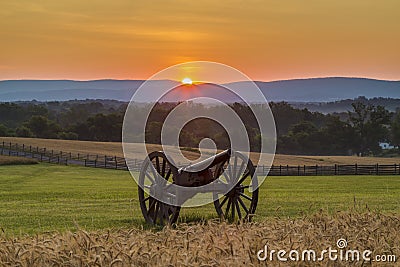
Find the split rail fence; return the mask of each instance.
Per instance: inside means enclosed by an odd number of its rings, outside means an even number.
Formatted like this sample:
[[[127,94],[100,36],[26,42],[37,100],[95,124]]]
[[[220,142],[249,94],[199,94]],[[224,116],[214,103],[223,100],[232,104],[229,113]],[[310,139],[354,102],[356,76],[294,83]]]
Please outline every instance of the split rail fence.
[[[139,171],[143,161],[138,159],[126,159],[122,157],[95,154],[73,153],[69,152],[57,151],[40,147],[22,144],[6,142],[0,142],[0,155],[14,156],[32,158],[44,162],[67,165],[77,165],[89,167],[100,168],[123,170],[128,170],[127,162],[128,160],[133,170]],[[307,176],[330,175],[400,175],[400,164],[386,164],[362,165],[358,164],[348,165],[342,165],[336,164],[334,165],[304,165],[292,166],[286,165],[258,166],[257,171],[257,175],[264,175],[268,173],[269,176]]]

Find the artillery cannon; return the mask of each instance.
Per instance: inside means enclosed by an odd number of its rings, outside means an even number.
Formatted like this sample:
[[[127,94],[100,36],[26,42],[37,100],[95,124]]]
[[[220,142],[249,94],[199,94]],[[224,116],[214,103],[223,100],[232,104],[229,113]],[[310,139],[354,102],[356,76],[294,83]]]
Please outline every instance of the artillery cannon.
[[[258,198],[258,179],[254,176],[255,172],[255,168],[250,159],[240,152],[229,149],[216,155],[192,165],[180,168],[162,152],[155,152],[149,153],[142,165],[139,177],[139,200],[142,213],[147,223],[151,224],[160,225],[171,224],[177,221],[182,204],[198,193],[211,193],[213,198],[215,208],[219,217],[230,221],[241,220],[250,220],[254,214],[257,206]]]

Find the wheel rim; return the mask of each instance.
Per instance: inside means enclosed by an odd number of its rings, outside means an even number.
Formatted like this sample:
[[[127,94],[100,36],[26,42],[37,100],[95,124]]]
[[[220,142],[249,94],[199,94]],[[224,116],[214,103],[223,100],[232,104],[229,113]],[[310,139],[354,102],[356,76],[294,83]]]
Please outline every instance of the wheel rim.
[[[222,183],[235,184],[231,190],[227,194],[223,195],[218,193],[214,193],[214,199],[215,197],[214,205],[219,216],[231,222],[245,220],[250,221],[254,214],[257,206],[258,198],[258,181],[254,174],[255,174],[255,168],[251,161],[244,155],[238,152],[234,152],[229,162],[220,167],[225,169],[220,179]]]
[[[175,175],[175,168],[170,164],[163,152],[152,152],[143,163],[139,178],[139,185],[138,189],[140,206],[143,216],[147,223],[155,225],[161,225],[172,224],[176,222],[179,215],[180,207],[167,204],[158,200],[167,197],[177,197],[165,190],[174,182],[173,179]]]

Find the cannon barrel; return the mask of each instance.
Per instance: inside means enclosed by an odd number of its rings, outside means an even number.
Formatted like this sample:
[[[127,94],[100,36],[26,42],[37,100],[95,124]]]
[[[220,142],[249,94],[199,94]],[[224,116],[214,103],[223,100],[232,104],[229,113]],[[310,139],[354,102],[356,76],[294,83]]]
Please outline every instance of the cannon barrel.
[[[211,167],[215,166],[215,165],[228,160],[230,158],[231,154],[231,149],[228,149],[215,155],[211,157],[199,162],[186,167],[181,170],[183,171],[192,172],[196,172],[200,170],[204,170]]]

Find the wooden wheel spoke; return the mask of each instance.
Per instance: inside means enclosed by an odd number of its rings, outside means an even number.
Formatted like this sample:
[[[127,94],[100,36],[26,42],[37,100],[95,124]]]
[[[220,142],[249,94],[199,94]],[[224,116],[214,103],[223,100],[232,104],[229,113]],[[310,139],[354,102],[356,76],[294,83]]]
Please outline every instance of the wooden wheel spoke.
[[[151,196],[149,196],[145,198],[141,201],[144,202],[145,202],[151,198]]]
[[[145,172],[145,176],[149,178],[152,184],[156,183],[155,182],[153,178],[154,177],[151,177],[149,173]]]
[[[235,204],[237,211],[239,219],[242,219],[242,217],[239,205],[238,201],[236,199]]]
[[[223,175],[226,179],[227,183],[229,183],[231,179],[230,178],[227,173],[227,170],[223,170],[222,175],[223,173]]]
[[[154,158],[156,159],[156,167],[157,173],[161,174],[160,173],[160,164],[159,157]]]
[[[153,164],[149,164],[151,170],[153,174],[155,180],[157,180],[158,174],[155,169]]]
[[[157,201],[157,203],[155,207],[155,211],[153,215],[153,222],[156,223],[157,221],[157,217],[160,207],[160,205],[161,203]]]
[[[243,160],[240,167],[238,172],[238,176],[242,173],[243,169],[245,166],[246,162]],[[238,178],[239,180],[239,177]]]
[[[167,213],[168,218],[172,213],[173,215],[173,206],[168,206]]]
[[[165,175],[166,167],[166,163],[167,163],[165,159],[163,159],[162,164],[161,174],[164,178],[168,179],[167,178]]]
[[[169,178],[172,172],[172,170],[170,167],[165,177],[166,180],[169,180]]]
[[[228,199],[230,197],[226,196],[225,196],[224,200],[220,203],[219,207],[221,208],[225,203]]]
[[[249,210],[246,206],[243,201],[240,197],[238,197],[238,201],[244,210],[245,210],[247,216],[249,214]]]
[[[239,189],[245,189],[250,188],[250,185],[241,185],[236,187]]]
[[[166,208],[163,202],[160,206],[160,211],[159,209],[160,217],[159,215],[160,221],[160,223],[163,224],[166,218]]]
[[[230,164],[228,163],[227,169],[229,178],[229,180],[235,179],[234,178],[232,174],[232,169]]]
[[[229,198],[226,210],[225,211],[225,216],[228,217],[229,209],[230,211],[231,202],[231,198]]]
[[[251,174],[249,170],[248,169],[242,177],[237,184],[239,185],[242,184],[245,179]]]
[[[252,201],[252,198],[248,196],[243,193],[240,192],[240,195],[246,199],[250,201]]]
[[[150,214],[154,209],[154,207],[157,201],[153,198],[151,198],[149,202],[149,207],[147,211],[147,215],[149,216]]]

